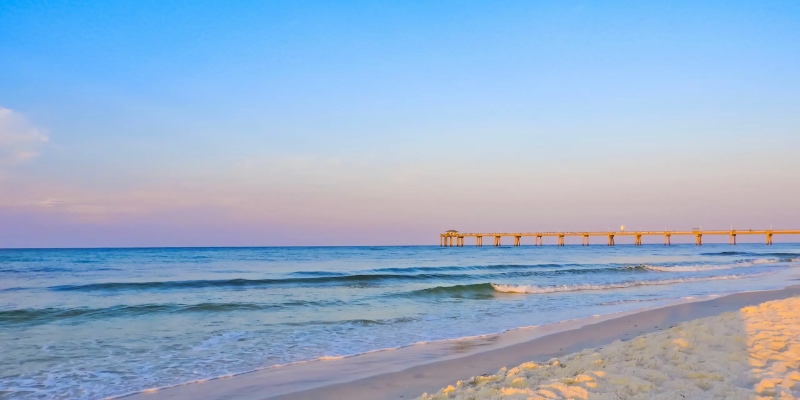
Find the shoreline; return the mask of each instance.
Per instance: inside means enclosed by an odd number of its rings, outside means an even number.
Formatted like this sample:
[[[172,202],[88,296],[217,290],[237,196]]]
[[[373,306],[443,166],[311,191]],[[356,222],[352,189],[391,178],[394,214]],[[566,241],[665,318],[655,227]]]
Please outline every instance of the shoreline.
[[[399,367],[377,373],[373,367],[357,372],[364,375],[357,378],[342,378],[332,374],[327,379],[327,383],[315,382],[312,387],[296,391],[302,391],[339,383],[345,383],[431,363],[464,357],[468,355],[501,349],[505,347],[593,324],[610,319],[636,314],[644,311],[681,304],[703,301],[726,295],[722,294],[674,299],[661,299],[667,303],[658,305],[551,322],[540,325],[521,326],[491,333],[446,339],[418,342],[395,347],[383,348],[353,354],[337,356],[328,356],[262,367],[246,371],[138,391],[104,398],[105,400],[128,399],[139,394],[150,394],[185,386],[242,377],[257,374],[296,372],[302,373],[301,369],[307,366],[314,370],[323,370],[327,373],[338,372],[338,368],[332,368],[336,362],[346,363],[351,359],[379,358],[382,354],[387,357],[377,362],[390,363],[399,359],[409,359],[421,355],[434,361],[426,362],[410,360]],[[295,392],[295,391],[272,395],[268,398]],[[295,381],[278,384],[281,385],[294,385]],[[413,354],[402,354],[406,352]]]
[[[441,341],[412,344],[398,348],[374,350],[370,352],[330,359],[305,361],[279,366],[272,366],[245,373],[123,395],[114,398],[158,400],[187,398],[200,399],[220,399],[233,397],[244,399],[274,399],[289,400],[310,398],[323,399],[406,399],[433,392],[455,381],[471,376],[495,373],[500,367],[508,367],[531,361],[540,361],[607,344],[619,339],[626,340],[639,335],[661,330],[677,323],[714,315],[767,301],[800,295],[800,284],[781,289],[738,293],[698,298],[686,298],[670,304],[531,327],[520,327],[500,333]],[[375,365],[380,365],[380,371],[376,372]]]

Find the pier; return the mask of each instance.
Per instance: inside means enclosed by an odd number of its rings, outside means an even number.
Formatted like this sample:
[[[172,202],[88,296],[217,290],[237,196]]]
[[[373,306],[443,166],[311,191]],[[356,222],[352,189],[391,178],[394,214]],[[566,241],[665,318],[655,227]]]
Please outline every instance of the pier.
[[[556,246],[565,246],[565,237],[582,237],[581,246],[589,246],[591,237],[599,237],[604,238],[607,246],[615,246],[615,238],[621,236],[633,236],[635,246],[642,246],[642,237],[649,236],[663,237],[663,244],[667,246],[671,245],[672,236],[690,236],[695,238],[695,245],[703,245],[703,236],[728,236],[730,245],[736,245],[738,235],[756,235],[765,236],[765,245],[773,245],[773,235],[800,235],[800,230],[732,230],[708,230],[694,229],[686,231],[628,231],[624,230],[614,231],[556,232],[474,233],[463,233],[453,230],[449,230],[444,233],[440,234],[440,247],[464,247],[466,237],[475,238],[475,246],[483,246],[483,237],[493,237],[493,246],[501,246],[503,237],[513,238],[513,246],[520,246],[523,238],[530,237],[534,239],[533,245],[542,246],[545,238],[556,238]]]

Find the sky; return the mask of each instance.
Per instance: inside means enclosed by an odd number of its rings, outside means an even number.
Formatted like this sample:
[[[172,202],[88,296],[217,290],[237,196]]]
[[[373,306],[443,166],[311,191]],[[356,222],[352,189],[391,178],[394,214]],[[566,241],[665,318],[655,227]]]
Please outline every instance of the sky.
[[[0,247],[234,246],[438,244],[438,234],[450,228],[462,231],[524,231],[632,229],[729,229],[800,228],[800,1],[707,1],[634,2],[626,1],[191,1],[5,1],[0,2]]]

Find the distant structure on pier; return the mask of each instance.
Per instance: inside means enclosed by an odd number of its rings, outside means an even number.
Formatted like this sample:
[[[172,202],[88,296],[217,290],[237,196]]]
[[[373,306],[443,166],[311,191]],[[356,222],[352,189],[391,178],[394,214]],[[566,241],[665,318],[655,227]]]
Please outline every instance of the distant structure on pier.
[[[557,246],[565,246],[565,237],[582,237],[582,246],[589,246],[590,237],[606,237],[608,246],[615,246],[615,236],[634,236],[634,245],[642,246],[642,236],[663,236],[665,246],[671,245],[671,236],[695,236],[695,245],[702,245],[702,236],[715,235],[729,235],[729,245],[736,245],[737,235],[764,235],[766,239],[766,245],[773,245],[773,235],[800,235],[800,230],[732,230],[703,230],[699,228],[694,228],[690,231],[626,231],[624,226],[620,226],[620,231],[572,232],[538,232],[496,233],[461,233],[455,230],[448,230],[440,235],[440,246],[449,247],[464,247],[465,237],[474,237],[476,246],[483,246],[483,237],[494,237],[494,246],[501,246],[502,237],[513,237],[513,246],[520,246],[523,237],[534,237],[534,245],[541,246],[545,237],[557,237]]]

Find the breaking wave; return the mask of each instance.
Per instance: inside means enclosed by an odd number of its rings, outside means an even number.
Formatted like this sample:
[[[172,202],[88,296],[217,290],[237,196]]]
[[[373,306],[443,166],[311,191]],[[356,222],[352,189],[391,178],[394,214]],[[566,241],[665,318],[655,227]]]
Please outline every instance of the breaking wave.
[[[458,297],[476,298],[485,297],[492,297],[495,291],[492,284],[488,282],[480,283],[464,285],[440,286],[418,290],[408,293],[405,295],[414,296],[435,296]]]
[[[48,289],[59,291],[105,291],[177,289],[190,289],[214,287],[235,287],[264,286],[294,284],[361,284],[386,280],[402,280],[451,279],[468,278],[472,275],[436,274],[419,274],[415,275],[397,274],[358,274],[354,275],[305,277],[277,279],[246,279],[242,278],[234,279],[212,280],[164,281],[129,282],[109,282],[78,285],[67,285],[53,286]]]
[[[752,267],[752,266],[757,265],[770,264],[782,262],[789,262],[794,261],[789,259],[784,260],[780,259],[757,259],[755,260],[744,260],[739,262],[719,265],[688,265],[666,266],[662,266],[642,265],[643,268],[650,271],[663,272],[697,272],[723,270]]]
[[[546,293],[570,292],[615,289],[627,288],[640,286],[663,285],[720,280],[726,280],[748,278],[758,276],[764,274],[741,274],[739,275],[730,275],[706,277],[699,277],[675,279],[657,280],[648,280],[632,281],[604,284],[584,284],[553,286],[519,285],[497,284],[490,284],[495,291],[502,293],[548,294]]]

